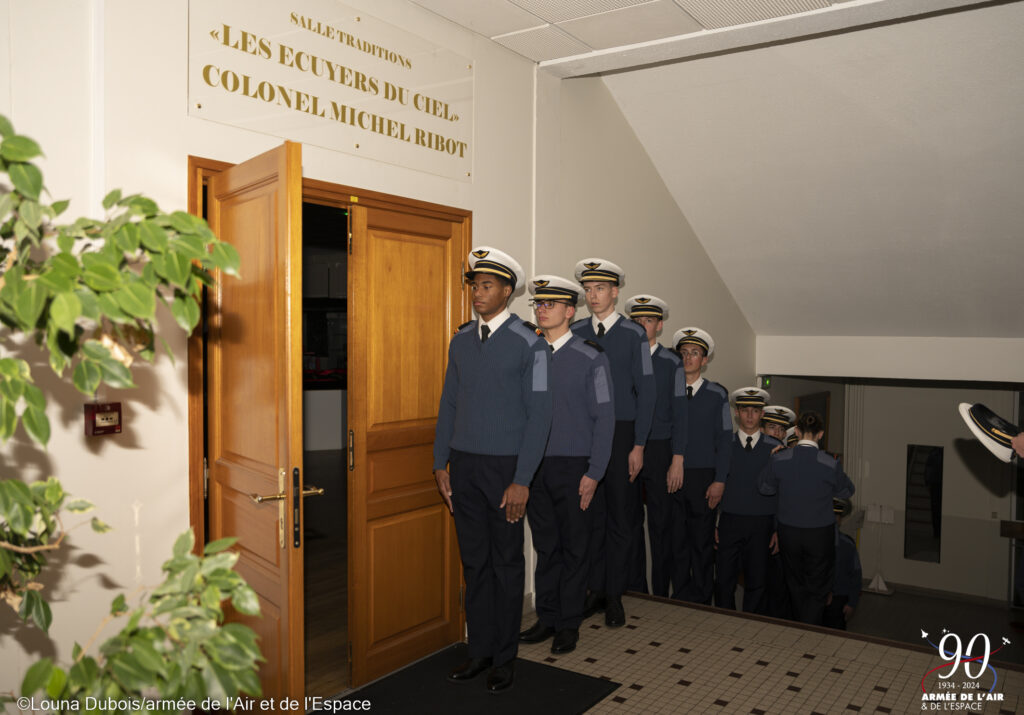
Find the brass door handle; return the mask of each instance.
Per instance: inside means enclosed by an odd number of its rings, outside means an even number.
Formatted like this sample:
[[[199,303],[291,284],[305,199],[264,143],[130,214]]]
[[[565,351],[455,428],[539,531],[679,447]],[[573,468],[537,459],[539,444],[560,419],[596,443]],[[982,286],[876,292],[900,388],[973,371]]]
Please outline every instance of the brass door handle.
[[[325,492],[324,488],[320,488],[313,485],[307,485],[302,492],[302,496],[305,497],[323,495]]]
[[[287,498],[287,494],[283,492],[278,494],[266,495],[258,495],[254,493],[250,493],[249,496],[252,501],[257,504],[261,504],[265,502],[278,501],[282,501]]]

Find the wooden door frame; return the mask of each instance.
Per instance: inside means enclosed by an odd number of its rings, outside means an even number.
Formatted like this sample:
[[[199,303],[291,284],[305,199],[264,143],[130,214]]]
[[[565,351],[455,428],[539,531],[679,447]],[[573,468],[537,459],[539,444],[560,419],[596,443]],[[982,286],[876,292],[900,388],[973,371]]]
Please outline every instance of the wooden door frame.
[[[187,340],[188,409],[189,519],[195,535],[195,553],[201,554],[206,542],[203,445],[204,427],[204,373],[203,338],[200,330],[194,330]],[[472,211],[304,177],[302,201],[344,208],[357,204],[373,208],[408,212],[437,219],[463,222],[468,249],[472,244]],[[203,217],[203,188],[211,177],[235,165],[218,160],[188,155],[188,212]],[[462,321],[470,314],[471,301],[468,291],[463,290],[461,310]],[[355,545],[349,537],[348,549],[353,549]],[[460,632],[464,614],[460,611]]]

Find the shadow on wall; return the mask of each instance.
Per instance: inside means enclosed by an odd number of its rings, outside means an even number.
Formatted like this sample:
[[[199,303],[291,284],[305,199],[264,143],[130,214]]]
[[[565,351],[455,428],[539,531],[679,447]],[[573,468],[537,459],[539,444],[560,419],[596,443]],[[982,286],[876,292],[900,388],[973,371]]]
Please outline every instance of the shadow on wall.
[[[959,438],[954,440],[953,445],[959,458],[961,459],[971,475],[981,487],[991,494],[1003,498],[1012,492],[1012,480],[1008,479],[1005,474],[993,469],[994,460],[991,453],[978,441],[972,438]]]

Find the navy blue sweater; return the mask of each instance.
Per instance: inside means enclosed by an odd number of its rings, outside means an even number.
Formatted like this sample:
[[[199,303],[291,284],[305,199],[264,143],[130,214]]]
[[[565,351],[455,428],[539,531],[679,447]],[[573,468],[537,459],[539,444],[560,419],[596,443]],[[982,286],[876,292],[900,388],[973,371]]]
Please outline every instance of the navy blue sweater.
[[[603,478],[610,456],[615,423],[614,404],[608,359],[601,351],[587,344],[579,336],[574,335],[551,356],[551,386],[553,405],[551,426],[545,456],[590,457],[587,476],[599,481]]]
[[[832,591],[835,596],[848,596],[848,605],[855,608],[859,601],[859,597],[862,586],[862,568],[854,539],[847,534],[840,532],[837,526],[836,533],[836,560],[834,584]]]
[[[688,406],[687,437],[684,464],[684,468],[715,468],[714,482],[725,482],[729,472],[729,464],[731,456],[731,443],[733,436],[733,423],[730,410],[728,393],[724,387],[715,382],[706,379],[690,400]]]
[[[576,321],[571,327],[576,336],[599,343],[608,358],[611,367],[614,390],[615,416],[617,421],[635,421],[634,445],[645,445],[650,431],[655,403],[655,383],[649,345],[644,329],[620,314],[619,318],[603,337],[597,338],[590,318]]]
[[[518,456],[514,483],[529,486],[543,455],[551,423],[552,404],[549,384],[550,352],[547,344],[514,313],[481,344],[475,320],[465,324],[453,337],[449,346],[448,363],[439,407],[434,446],[434,469],[446,469],[451,449],[483,455]]]
[[[743,515],[775,515],[777,507],[777,496],[762,495],[758,488],[758,478],[763,470],[767,468],[772,450],[781,445],[779,441],[768,435],[761,433],[757,443],[750,452],[745,449],[745,437],[741,442],[741,435],[737,432],[733,438],[728,480],[722,499],[722,510],[727,513]]]
[[[758,481],[760,493],[768,495],[778,494],[778,522],[783,525],[802,528],[819,528],[835,523],[832,500],[836,498],[849,498],[854,492],[855,487],[843,470],[837,460],[816,447],[799,444],[793,448],[781,451],[771,457],[767,469],[763,471]]]
[[[682,361],[676,353],[658,345],[652,356],[656,387],[656,399],[653,419],[649,439],[654,440],[672,439],[672,454],[683,455],[685,451],[688,409],[688,402],[685,389],[686,383]]]

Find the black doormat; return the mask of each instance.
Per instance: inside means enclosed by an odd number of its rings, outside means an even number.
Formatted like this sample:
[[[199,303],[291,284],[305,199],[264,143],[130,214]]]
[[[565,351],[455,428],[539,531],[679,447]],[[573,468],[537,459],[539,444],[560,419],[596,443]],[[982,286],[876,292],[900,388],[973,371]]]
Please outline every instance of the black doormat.
[[[467,658],[465,645],[459,642],[403,669],[341,697],[340,701],[370,701],[370,713],[443,713],[447,715],[478,714],[497,715],[527,715],[584,713],[619,687],[617,683],[522,659],[516,660],[514,685],[509,689],[496,695],[486,690],[486,671],[469,682],[453,683],[446,680],[447,673]],[[350,712],[348,708],[332,704],[334,712]]]

